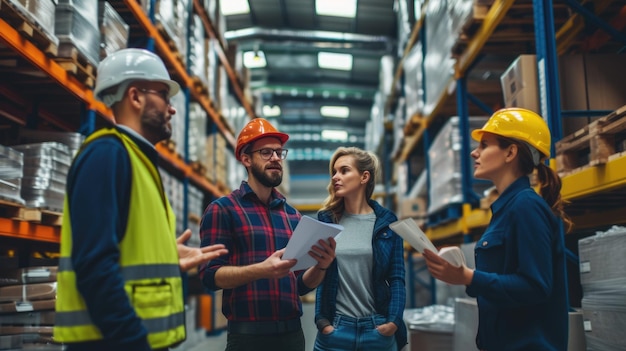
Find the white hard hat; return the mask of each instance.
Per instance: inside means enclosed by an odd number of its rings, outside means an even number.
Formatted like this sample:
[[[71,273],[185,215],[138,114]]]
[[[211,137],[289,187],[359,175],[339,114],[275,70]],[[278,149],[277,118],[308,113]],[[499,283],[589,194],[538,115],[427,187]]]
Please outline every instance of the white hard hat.
[[[138,80],[142,80],[163,83],[169,85],[169,97],[173,96],[179,92],[180,88],[179,84],[171,79],[167,70],[163,62],[156,54],[144,49],[129,48],[117,51],[108,56],[100,63],[98,67],[94,92],[95,97],[104,102],[107,106],[111,106],[115,103],[121,100],[129,83]],[[117,85],[119,89],[109,89]],[[106,95],[102,93],[106,91]]]

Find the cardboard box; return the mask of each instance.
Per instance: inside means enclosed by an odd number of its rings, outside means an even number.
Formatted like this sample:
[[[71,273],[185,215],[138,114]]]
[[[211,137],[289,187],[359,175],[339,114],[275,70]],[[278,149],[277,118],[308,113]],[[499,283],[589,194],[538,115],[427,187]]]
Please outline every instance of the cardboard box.
[[[522,107],[540,113],[540,107],[538,90],[537,69],[536,55],[520,55],[501,76],[501,83],[504,97],[505,107]]]
[[[413,218],[418,219],[425,218],[427,214],[427,199],[424,197],[417,197],[415,198],[406,198],[401,200],[399,213],[398,214],[399,219],[409,218]]]

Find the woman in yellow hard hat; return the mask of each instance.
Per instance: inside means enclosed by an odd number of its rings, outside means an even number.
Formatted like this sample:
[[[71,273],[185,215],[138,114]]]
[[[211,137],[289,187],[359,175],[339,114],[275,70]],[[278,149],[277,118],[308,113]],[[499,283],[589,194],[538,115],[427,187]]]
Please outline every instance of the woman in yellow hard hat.
[[[543,118],[532,111],[520,108],[509,108],[495,112],[482,129],[474,130],[471,135],[480,145],[470,153],[474,162],[474,177],[492,181],[500,195],[491,207],[492,218],[482,237],[475,244],[475,270],[465,266],[455,267],[431,251],[424,254],[430,272],[435,278],[451,284],[466,285],[466,291],[469,296],[477,298],[479,313],[479,325],[476,343],[479,350],[566,350],[568,343],[568,298],[564,240],[560,230],[562,223],[572,225],[563,210],[563,202],[560,196],[561,182],[556,172],[543,163],[550,155],[551,138],[549,129]],[[536,168],[541,196],[531,186],[529,177]]]

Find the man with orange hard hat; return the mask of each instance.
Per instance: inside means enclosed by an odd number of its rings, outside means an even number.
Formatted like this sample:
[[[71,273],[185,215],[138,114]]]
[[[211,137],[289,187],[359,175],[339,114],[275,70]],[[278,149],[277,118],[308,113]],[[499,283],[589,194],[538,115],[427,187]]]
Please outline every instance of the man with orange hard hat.
[[[250,121],[241,131],[238,137],[235,153],[236,157],[246,169],[249,179],[242,182],[240,188],[212,202],[206,209],[202,219],[200,233],[203,247],[222,243],[228,250],[228,254],[213,260],[200,268],[200,274],[204,286],[213,291],[223,289],[222,311],[228,320],[227,351],[257,350],[264,347],[270,347],[276,351],[303,351],[305,347],[304,337],[300,322],[302,307],[299,296],[312,291],[323,279],[327,268],[335,258],[335,241],[331,238],[319,241],[319,246],[312,246],[309,253],[318,263],[305,271],[290,271],[297,261],[293,259],[282,259],[285,247],[302,216],[298,211],[287,203],[285,197],[274,188],[282,183],[283,166],[288,150],[283,147],[290,136],[279,131],[265,119],[257,118]]]

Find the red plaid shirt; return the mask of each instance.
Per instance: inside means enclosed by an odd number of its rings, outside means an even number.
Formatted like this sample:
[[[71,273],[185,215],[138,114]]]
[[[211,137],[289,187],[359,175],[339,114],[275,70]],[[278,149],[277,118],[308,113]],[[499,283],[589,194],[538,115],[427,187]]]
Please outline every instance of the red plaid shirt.
[[[274,189],[269,205],[261,202],[245,180],[239,189],[212,202],[206,209],[202,219],[200,231],[201,246],[224,244],[230,253],[209,262],[200,269],[200,276],[205,287],[211,290],[219,290],[215,283],[215,273],[221,266],[243,266],[261,262],[277,250],[285,247],[301,217],[300,213],[286,202],[285,197]],[[302,283],[302,272],[291,273],[282,279],[260,279],[233,289],[224,289],[223,294],[222,311],[229,321],[272,321],[299,318],[302,314],[301,302],[299,296],[311,291]]]

